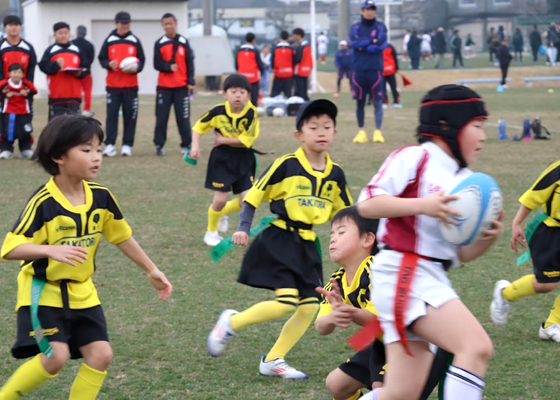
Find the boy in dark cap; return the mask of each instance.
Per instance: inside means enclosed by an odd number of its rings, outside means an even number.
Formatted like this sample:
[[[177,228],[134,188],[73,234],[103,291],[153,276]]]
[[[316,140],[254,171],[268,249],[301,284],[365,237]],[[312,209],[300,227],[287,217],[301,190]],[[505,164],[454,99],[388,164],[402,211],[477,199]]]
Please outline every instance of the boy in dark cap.
[[[215,106],[203,115],[192,129],[192,149],[189,154],[190,158],[197,160],[200,156],[200,135],[204,135],[213,130],[215,134],[214,145],[208,163],[205,188],[215,191],[212,203],[208,210],[208,225],[204,240],[205,244],[212,247],[216,245],[223,239],[218,232],[228,232],[228,214],[240,211],[240,203],[252,185],[256,169],[256,161],[252,146],[259,134],[259,124],[258,113],[254,105],[249,101],[251,90],[251,84],[245,76],[238,74],[232,74],[225,79],[223,87],[223,96],[226,101]],[[239,197],[228,201],[228,195],[230,191]]]
[[[48,75],[49,99],[49,120],[56,115],[67,113],[75,113],[80,112],[81,96],[81,80],[85,75],[86,71],[84,61],[78,47],[70,42],[70,28],[68,24],[64,22],[57,22],[53,27],[55,43],[47,48],[44,53],[39,65],[40,70]]]
[[[294,379],[305,379],[307,375],[286,364],[284,357],[304,334],[319,309],[319,295],[314,288],[324,285],[319,241],[312,227],[330,220],[339,210],[352,205],[352,200],[342,168],[331,161],[327,151],[335,136],[337,109],[333,103],[321,98],[302,106],[297,114],[295,137],[303,144],[296,152],[279,158],[266,170],[245,196],[240,216],[240,224],[232,239],[234,243],[243,248],[247,245],[249,232],[256,208],[263,202],[269,202],[271,211],[279,216],[252,243],[244,257],[238,282],[252,287],[268,289],[275,291],[275,299],[259,303],[240,313],[234,310],[224,310],[207,340],[207,349],[211,356],[218,357],[232,338],[240,331],[254,324],[289,317],[275,345],[260,361],[259,371],[261,375]]]
[[[102,67],[108,70],[106,79],[107,105],[106,134],[104,156],[112,157],[117,154],[115,147],[118,131],[119,112],[122,106],[124,128],[121,152],[121,156],[130,156],[134,141],[138,110],[138,81],[137,74],[142,71],[145,63],[145,58],[142,45],[138,37],[130,31],[131,18],[129,12],[121,11],[116,14],[115,19],[116,29],[111,32],[102,45],[98,58]],[[137,57],[138,65],[135,70],[124,70],[120,67],[122,60],[131,57]]]

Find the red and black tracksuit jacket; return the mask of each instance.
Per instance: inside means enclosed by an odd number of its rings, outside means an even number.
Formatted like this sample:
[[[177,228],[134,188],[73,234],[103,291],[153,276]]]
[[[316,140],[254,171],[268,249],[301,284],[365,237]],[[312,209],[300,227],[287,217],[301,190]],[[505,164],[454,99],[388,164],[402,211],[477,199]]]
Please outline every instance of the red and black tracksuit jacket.
[[[265,70],[259,53],[257,50],[252,44],[246,43],[240,47],[237,53],[235,61],[235,66],[238,73],[247,77],[250,83],[253,84],[260,82],[261,73]]]
[[[32,82],[34,79],[34,72],[37,62],[36,54],[32,45],[21,38],[18,45],[11,45],[5,38],[0,45],[0,80],[8,79],[9,77],[8,69],[11,64],[17,63],[22,65],[24,69],[24,75],[27,80]]]
[[[271,53],[271,64],[273,71],[275,78],[285,79],[292,78],[294,74],[294,52],[289,43],[285,42],[279,42],[273,49]]]
[[[295,66],[294,71],[294,75],[301,77],[308,77],[311,73],[312,68],[313,70],[313,59],[310,45],[307,41],[303,41],[296,47],[295,51],[294,62]]]
[[[145,58],[142,46],[140,40],[130,31],[123,37],[119,36],[115,28],[105,40],[99,53],[98,58],[102,67],[108,70],[106,81],[106,88],[107,92],[138,92],[138,81],[137,74],[143,70],[145,62]],[[130,74],[119,69],[121,61],[129,57],[137,57],[140,61],[136,74]],[[109,63],[115,59],[119,67],[114,71],[110,68]]]
[[[19,114],[17,115],[28,114],[31,112],[30,105],[32,98],[37,92],[32,82],[31,82],[24,78],[17,87],[9,79],[1,80],[0,83],[0,97],[2,100],[2,107],[1,112],[7,114]],[[22,89],[30,90],[27,96],[23,96],[19,93]],[[7,98],[6,94],[12,91],[12,96]]]
[[[61,57],[64,61],[64,68],[84,68],[84,61],[81,59],[79,47],[69,42],[65,44],[60,44],[56,43],[48,47],[45,51],[39,65],[40,70],[47,75],[47,79],[49,91],[49,105],[64,104],[80,104],[82,94],[80,81],[86,74],[83,72],[76,76],[74,71],[62,71],[56,60]]]
[[[154,53],[154,68],[159,71],[157,91],[160,92],[170,89],[186,87],[188,85],[195,85],[194,74],[194,56],[187,39],[181,35],[177,34],[174,38],[170,38],[165,35],[155,42]],[[174,73],[171,69],[171,64],[176,64],[178,68]]]

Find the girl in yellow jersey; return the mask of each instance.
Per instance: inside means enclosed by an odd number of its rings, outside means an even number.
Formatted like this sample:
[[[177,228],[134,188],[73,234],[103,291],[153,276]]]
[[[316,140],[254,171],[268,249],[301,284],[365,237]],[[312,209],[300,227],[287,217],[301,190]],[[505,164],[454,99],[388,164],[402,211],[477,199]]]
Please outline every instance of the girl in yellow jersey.
[[[46,184],[37,190],[28,202],[13,228],[7,235],[1,249],[1,257],[6,260],[22,260],[18,277],[17,316],[17,339],[11,353],[17,358],[35,357],[21,366],[0,390],[0,400],[18,399],[57,375],[69,359],[85,358],[69,394],[71,400],[94,400],[102,385],[112,358],[105,319],[96,290],[91,278],[95,270],[94,257],[102,236],[112,243],[146,272],[151,283],[158,290],[160,299],[167,300],[173,288],[166,277],[149,258],[135,240],[115,198],[108,189],[89,180],[95,178],[102,162],[101,145],[104,136],[99,121],[75,115],[63,115],[51,120],[40,136],[35,156],[38,162],[52,177]]]

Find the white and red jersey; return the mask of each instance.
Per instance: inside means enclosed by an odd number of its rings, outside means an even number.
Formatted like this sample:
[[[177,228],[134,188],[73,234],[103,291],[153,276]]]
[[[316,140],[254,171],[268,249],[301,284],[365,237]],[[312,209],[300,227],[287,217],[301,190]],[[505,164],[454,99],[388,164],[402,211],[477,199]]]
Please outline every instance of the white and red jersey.
[[[2,101],[2,113],[7,114],[30,114],[30,100],[36,92],[34,85],[25,78],[16,85],[10,79],[0,81],[0,90]],[[28,95],[23,97],[20,93],[23,88],[29,91]],[[11,92],[12,96],[7,98],[6,94]]]
[[[376,196],[385,195],[402,198],[422,198],[442,190],[449,192],[456,184],[460,180],[473,173],[468,169],[460,169],[458,163],[443,150],[431,141],[420,145],[404,147],[393,152],[385,161],[379,171],[362,191],[359,198],[359,202]],[[458,247],[445,240],[440,231],[440,222],[436,219],[423,214],[397,218],[385,218],[380,220],[377,237],[381,248],[386,247],[399,252],[410,252],[426,257],[453,261],[455,267],[458,261]]]

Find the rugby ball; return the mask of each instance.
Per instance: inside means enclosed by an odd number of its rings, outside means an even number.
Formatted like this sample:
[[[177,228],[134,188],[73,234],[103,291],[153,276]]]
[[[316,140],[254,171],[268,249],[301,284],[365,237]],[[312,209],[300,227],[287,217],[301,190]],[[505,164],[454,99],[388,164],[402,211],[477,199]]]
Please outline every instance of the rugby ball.
[[[502,208],[502,197],[500,189],[498,185],[493,178],[488,175],[481,173],[473,173],[459,182],[451,191],[448,195],[454,195],[459,198],[448,203],[449,206],[461,213],[461,217],[452,216],[458,223],[457,225],[449,224],[447,228],[443,223],[440,227],[443,237],[449,242],[458,246],[465,246],[473,242],[479,238],[483,231],[490,228],[491,221],[498,218],[500,209]]]
[[[275,108],[274,107],[272,114],[275,117],[283,117],[285,114],[285,112],[283,108],[279,107]]]
[[[139,66],[140,60],[136,57],[128,57],[124,59],[123,59],[120,64],[119,66],[122,71],[132,73],[137,71]]]

